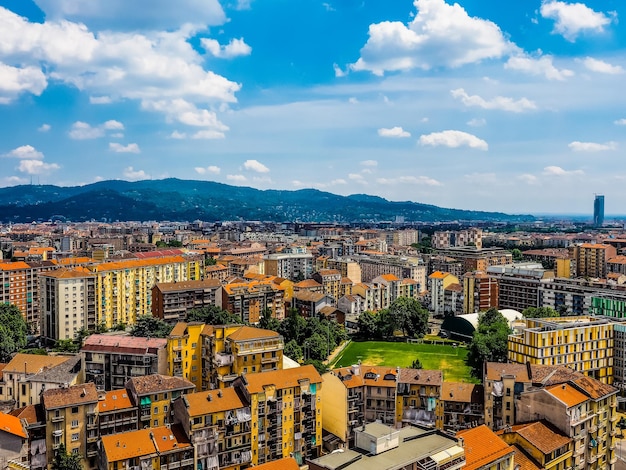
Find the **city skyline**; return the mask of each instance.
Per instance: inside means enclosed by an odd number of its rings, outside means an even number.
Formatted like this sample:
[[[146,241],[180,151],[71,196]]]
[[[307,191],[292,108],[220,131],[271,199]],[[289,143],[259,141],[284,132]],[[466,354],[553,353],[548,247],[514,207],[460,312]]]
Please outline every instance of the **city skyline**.
[[[624,98],[616,92],[624,76],[625,6],[616,0],[575,2],[535,1],[503,6],[500,2],[425,0],[388,2],[344,1],[263,2],[259,0],[152,2],[149,11],[142,2],[104,1],[0,0],[0,107],[2,111],[0,187],[30,183],[76,185],[107,179],[177,178],[206,180],[265,189],[296,189],[312,187],[337,194],[367,193],[395,201],[409,200],[445,207],[515,213],[593,213],[593,193],[606,194],[606,214],[618,214],[626,199],[619,186],[626,177],[626,167],[616,161],[623,145],[626,116]]]

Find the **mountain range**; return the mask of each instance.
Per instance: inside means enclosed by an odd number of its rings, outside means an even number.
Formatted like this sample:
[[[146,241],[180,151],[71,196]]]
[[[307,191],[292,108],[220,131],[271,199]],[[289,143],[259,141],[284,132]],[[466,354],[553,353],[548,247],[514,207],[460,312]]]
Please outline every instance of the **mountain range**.
[[[444,208],[415,202],[392,202],[380,197],[363,194],[342,196],[313,189],[289,190],[261,190],[206,181],[184,180],[170,178],[161,180],[145,180],[134,182],[111,180],[80,186],[64,187],[49,185],[28,185],[0,188],[0,222],[27,222],[50,219],[60,215],[70,221],[103,220],[112,221],[140,221],[157,220],[184,221],[255,220],[280,222],[289,221],[316,222],[364,222],[392,220],[401,215],[406,222],[434,222],[458,220],[515,222],[533,220],[532,216]]]

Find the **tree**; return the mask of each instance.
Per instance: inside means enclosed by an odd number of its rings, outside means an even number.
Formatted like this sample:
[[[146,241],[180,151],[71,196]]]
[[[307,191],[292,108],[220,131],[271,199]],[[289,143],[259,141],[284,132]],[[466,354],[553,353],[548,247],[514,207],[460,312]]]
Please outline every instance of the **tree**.
[[[315,333],[307,338],[304,343],[305,354],[308,359],[312,359],[323,360],[328,357],[328,343],[327,338],[323,337],[319,333]]]
[[[622,416],[619,421],[616,425],[620,430],[620,434],[623,436],[623,430],[626,429],[626,418],[623,416]]]
[[[149,314],[145,315],[142,315],[138,317],[130,332],[130,336],[141,337],[164,338],[169,335],[173,327],[164,321]]]
[[[544,318],[557,317],[561,316],[559,312],[549,307],[528,307],[522,311],[522,315],[526,318]]]
[[[369,339],[377,337],[377,330],[376,317],[373,313],[369,311],[365,311],[360,314],[357,320],[358,336],[364,339]]]
[[[14,304],[0,304],[0,362],[9,362],[13,353],[18,351],[26,346],[27,342],[27,325],[19,309]]]
[[[421,362],[417,357],[411,364],[409,367],[409,368],[414,369],[422,369],[423,367]]]
[[[260,316],[259,327],[261,328],[274,331],[278,331],[280,327],[281,321],[271,316],[271,309],[266,309],[261,317]]]
[[[395,326],[403,331],[403,335],[411,337],[416,336],[423,336],[428,330],[428,323],[429,313],[417,300],[406,297],[399,297],[390,305],[389,310],[394,320]]]
[[[290,309],[286,318],[280,324],[278,331],[283,337],[285,342],[288,342],[294,340],[300,344],[304,344],[306,337],[307,322],[296,309]]]
[[[65,448],[64,444],[60,444],[60,445],[55,454],[54,459],[52,463],[52,470],[83,470],[82,461],[81,463],[82,458],[80,454],[76,453],[68,453]]]
[[[292,339],[292,340],[285,344],[283,352],[289,358],[297,361],[301,360],[303,356],[303,352],[298,342]]]
[[[241,319],[237,316],[228,311],[222,309],[216,305],[212,305],[207,307],[203,307],[198,309],[191,309],[187,311],[186,318],[187,322],[200,322],[211,325],[238,324],[242,323]]]
[[[328,367],[323,361],[315,359],[307,359],[309,360],[305,360],[303,364],[306,365],[310,364],[314,366],[320,375],[328,371]]]
[[[523,259],[523,255],[520,249],[514,248],[516,249],[511,250],[513,261],[520,261]]]
[[[53,348],[55,352],[61,352],[74,353],[78,352],[80,348],[80,344],[77,344],[74,340],[68,339],[61,339],[57,340]]]
[[[467,362],[472,368],[472,374],[478,378],[482,378],[483,366],[485,361],[492,362],[506,362],[508,349],[508,336],[510,333],[508,322],[496,308],[491,308],[479,316],[478,327],[474,333],[472,341],[469,346],[468,351]]]
[[[392,337],[397,326],[395,317],[390,311],[389,309],[381,309],[376,315],[376,335],[379,339],[383,339],[388,337]]]

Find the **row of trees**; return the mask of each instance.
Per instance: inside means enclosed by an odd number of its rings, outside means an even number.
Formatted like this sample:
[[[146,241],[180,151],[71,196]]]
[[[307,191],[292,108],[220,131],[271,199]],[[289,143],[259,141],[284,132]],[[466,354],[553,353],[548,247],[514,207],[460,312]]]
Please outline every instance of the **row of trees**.
[[[405,297],[400,297],[392,302],[389,308],[380,310],[377,314],[367,311],[362,313],[358,319],[358,335],[364,339],[385,339],[393,336],[396,331],[401,331],[405,337],[420,337],[427,333],[428,327],[429,312],[417,300]]]

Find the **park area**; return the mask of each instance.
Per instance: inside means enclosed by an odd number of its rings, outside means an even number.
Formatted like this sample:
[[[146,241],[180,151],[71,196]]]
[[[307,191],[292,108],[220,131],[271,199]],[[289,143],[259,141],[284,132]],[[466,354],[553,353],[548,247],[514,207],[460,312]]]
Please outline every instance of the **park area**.
[[[362,364],[394,367],[409,367],[415,359],[420,359],[423,369],[434,370],[442,370],[444,381],[470,382],[475,383],[479,382],[470,375],[470,368],[466,363],[467,349],[449,344],[434,344],[395,342],[371,341],[351,341],[331,362],[331,368],[345,367],[356,363],[360,360]]]

